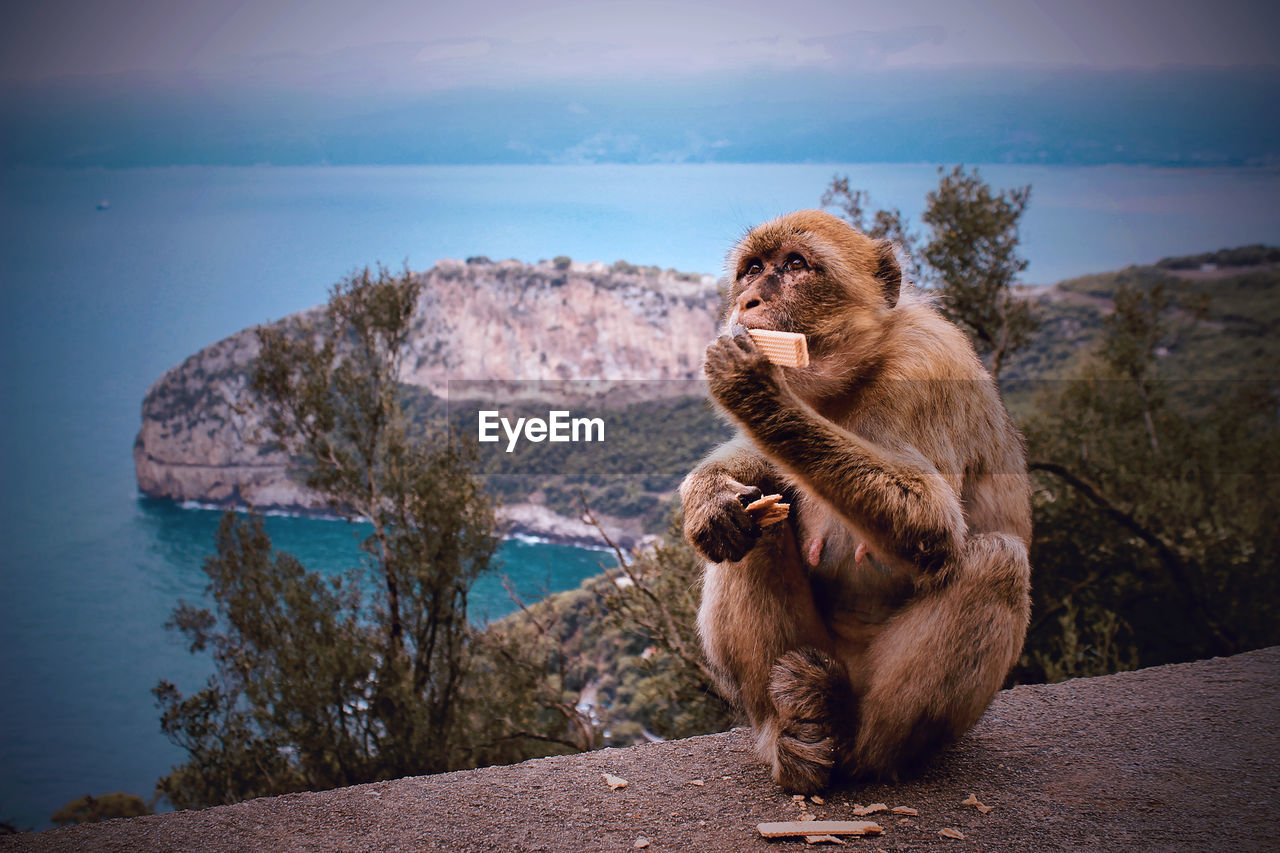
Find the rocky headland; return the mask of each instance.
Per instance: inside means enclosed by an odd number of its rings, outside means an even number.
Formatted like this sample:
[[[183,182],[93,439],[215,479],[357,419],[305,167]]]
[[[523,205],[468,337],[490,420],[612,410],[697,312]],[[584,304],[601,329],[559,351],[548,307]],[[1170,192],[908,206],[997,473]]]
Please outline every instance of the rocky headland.
[[[563,259],[535,264],[481,259],[443,261],[420,275],[422,285],[401,380],[446,400],[450,383],[462,380],[690,380],[699,377],[702,353],[715,330],[719,298],[714,277],[625,264],[579,263]],[[328,510],[325,499],[290,480],[286,455],[269,447],[263,420],[248,389],[249,367],[258,353],[257,331],[251,327],[206,348],[165,373],[146,394],[134,455],[139,490],[146,496],[211,505],[317,513]],[[588,525],[538,505],[536,495],[530,503],[507,502],[504,512],[510,530],[564,541],[591,541],[594,533]],[[640,536],[639,527],[625,518],[604,518],[607,527],[627,543]],[[323,309],[314,307],[279,323],[318,317]]]

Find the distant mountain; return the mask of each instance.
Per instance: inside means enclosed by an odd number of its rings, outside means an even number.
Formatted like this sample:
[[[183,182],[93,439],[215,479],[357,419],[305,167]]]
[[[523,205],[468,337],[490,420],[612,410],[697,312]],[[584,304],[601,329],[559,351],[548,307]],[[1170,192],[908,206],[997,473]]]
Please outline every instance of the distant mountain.
[[[798,72],[651,82],[587,82],[520,88],[474,88],[416,92],[383,89],[314,91],[261,81],[200,77],[126,77],[11,87],[0,95],[0,162],[9,166],[78,166],[392,164],[534,164],[694,162],[961,162],[1089,165],[1110,163],[1173,166],[1280,165],[1280,66],[1253,68],[1178,68],[1114,71],[994,69],[855,71],[837,75]]]

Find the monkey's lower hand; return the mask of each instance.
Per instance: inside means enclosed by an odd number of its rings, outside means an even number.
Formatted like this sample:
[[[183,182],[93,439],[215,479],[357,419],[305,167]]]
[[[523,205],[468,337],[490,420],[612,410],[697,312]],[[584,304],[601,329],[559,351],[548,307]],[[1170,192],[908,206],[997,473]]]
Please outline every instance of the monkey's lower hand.
[[[708,379],[711,396],[728,411],[746,420],[753,414],[760,415],[770,410],[780,395],[780,387],[776,368],[756,346],[744,328],[738,327],[734,335],[721,335],[707,347],[703,371]]]
[[[763,496],[760,488],[743,484],[729,477],[722,477],[719,483],[708,483],[706,489],[699,489],[696,496],[691,495],[685,506],[685,537],[705,557],[712,562],[739,561],[750,551],[761,536],[762,528],[746,511],[745,507]]]

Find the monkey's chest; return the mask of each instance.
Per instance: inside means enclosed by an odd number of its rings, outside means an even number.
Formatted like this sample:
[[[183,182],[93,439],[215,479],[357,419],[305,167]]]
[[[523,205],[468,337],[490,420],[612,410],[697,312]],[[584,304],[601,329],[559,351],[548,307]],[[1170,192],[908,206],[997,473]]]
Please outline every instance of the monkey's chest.
[[[853,623],[875,625],[883,623],[908,602],[915,589],[912,567],[876,551],[866,537],[851,526],[822,512],[812,512],[798,517],[797,534],[801,560],[807,571],[817,607],[832,628],[854,627]]]

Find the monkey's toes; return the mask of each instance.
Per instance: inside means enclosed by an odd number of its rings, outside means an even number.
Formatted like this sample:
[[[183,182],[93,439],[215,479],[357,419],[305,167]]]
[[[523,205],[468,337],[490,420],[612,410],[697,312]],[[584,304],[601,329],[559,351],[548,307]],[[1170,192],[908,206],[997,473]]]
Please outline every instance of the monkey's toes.
[[[770,674],[769,692],[778,714],[779,733],[775,746],[774,778],[782,787],[797,793],[813,793],[828,787],[835,771],[840,744],[849,742],[856,702],[842,666],[828,655],[814,648],[791,650],[779,657]]]
[[[777,737],[773,774],[774,781],[785,790],[806,795],[820,792],[829,786],[835,769],[835,750],[833,738],[827,737],[814,743],[785,733]]]

